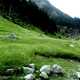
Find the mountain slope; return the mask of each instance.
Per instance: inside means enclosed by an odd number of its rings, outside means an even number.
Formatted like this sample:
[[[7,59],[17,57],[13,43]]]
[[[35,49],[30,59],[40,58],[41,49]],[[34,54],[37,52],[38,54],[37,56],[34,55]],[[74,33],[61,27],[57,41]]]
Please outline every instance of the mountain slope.
[[[34,0],[13,0],[15,1],[11,0],[7,0],[9,1],[3,0],[1,0],[0,5],[1,5],[0,10],[2,9],[2,11],[3,9],[2,14],[6,16],[6,15],[12,18],[13,19],[19,18],[25,22],[28,23],[32,24],[44,31],[47,32],[51,33],[59,31],[58,30],[58,29],[57,25],[69,27],[67,28],[74,28],[76,23],[75,24],[73,18],[61,11],[54,6],[50,4],[48,0],[43,0],[45,1],[41,0],[36,0],[38,1]]]
[[[79,49],[80,47],[80,41],[68,40],[58,39],[52,38],[47,36],[42,33],[37,32],[32,30],[25,29],[7,20],[0,16],[0,70],[7,66],[20,66],[24,65],[28,63],[34,63],[36,64],[38,68],[43,65],[46,64],[57,64],[62,65],[65,70],[67,76],[68,71],[69,73],[73,70],[77,70],[80,65],[80,63],[76,60],[80,60],[80,53],[79,55],[80,51]],[[70,77],[69,79],[65,77],[55,77],[54,80],[70,80]],[[8,37],[11,33],[15,33],[16,37],[16,39],[12,38],[14,39]],[[74,47],[69,46],[71,45],[74,45]],[[54,78],[50,79],[53,80],[53,79]]]

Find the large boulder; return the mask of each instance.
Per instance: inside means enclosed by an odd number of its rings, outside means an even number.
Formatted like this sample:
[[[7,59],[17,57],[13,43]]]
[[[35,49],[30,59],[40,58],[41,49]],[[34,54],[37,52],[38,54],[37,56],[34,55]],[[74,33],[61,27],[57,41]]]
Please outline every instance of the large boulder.
[[[77,71],[73,73],[71,77],[74,79],[72,80],[80,80],[80,72]]]
[[[26,64],[26,65],[22,67],[24,75],[25,74],[31,74],[35,72],[35,64],[31,63],[32,64]]]
[[[64,75],[64,70],[60,65],[56,64],[54,64],[53,66],[52,64],[51,72],[52,74],[56,74],[62,76]]]
[[[26,74],[30,74],[34,73],[35,69],[28,67],[23,67],[23,73]]]
[[[9,36],[8,34],[6,38],[10,40],[14,40],[18,39],[17,35],[14,33],[10,33]]]
[[[51,66],[49,65],[44,65],[40,68],[40,72],[44,72],[48,74],[50,74]]]

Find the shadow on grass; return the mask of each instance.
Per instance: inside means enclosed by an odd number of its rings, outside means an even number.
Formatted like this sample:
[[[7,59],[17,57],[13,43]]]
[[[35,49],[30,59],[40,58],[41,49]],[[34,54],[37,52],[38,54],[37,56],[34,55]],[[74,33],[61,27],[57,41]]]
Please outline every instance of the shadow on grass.
[[[67,53],[69,54],[65,53],[57,53],[45,52],[46,53],[39,52],[35,52],[35,55],[37,55],[49,58],[62,58],[68,60],[72,60],[80,62],[80,56],[76,56],[78,55]]]

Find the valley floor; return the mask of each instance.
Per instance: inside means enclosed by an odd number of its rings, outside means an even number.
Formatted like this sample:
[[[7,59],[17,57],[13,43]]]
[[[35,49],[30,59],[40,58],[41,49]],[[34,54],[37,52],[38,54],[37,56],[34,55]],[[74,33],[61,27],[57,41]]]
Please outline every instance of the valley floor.
[[[51,78],[51,80],[70,80],[69,74],[70,74],[75,71],[78,71],[78,69],[80,70],[80,40],[76,41],[76,40],[65,39],[67,40],[62,39],[58,39],[52,38],[48,36],[47,36],[42,33],[32,30],[25,29],[16,24],[13,23],[7,20],[0,16],[0,70],[1,70],[8,66],[12,66],[12,67],[16,66],[20,67],[25,65],[26,64],[32,63],[36,64],[37,68],[39,68],[43,65],[46,64],[50,64],[50,65],[54,64],[58,64],[62,66],[63,67],[66,74],[66,77],[59,77]]]

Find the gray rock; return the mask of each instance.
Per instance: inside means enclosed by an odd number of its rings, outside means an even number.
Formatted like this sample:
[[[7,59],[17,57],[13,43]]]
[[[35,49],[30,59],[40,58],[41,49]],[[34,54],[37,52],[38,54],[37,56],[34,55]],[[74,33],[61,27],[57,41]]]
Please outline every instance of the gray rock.
[[[43,72],[41,72],[40,75],[40,80],[47,80],[49,78],[47,73]]]
[[[7,70],[3,73],[6,75],[13,75],[15,72],[15,70],[11,68],[12,69],[5,69]]]
[[[63,69],[60,65],[54,64],[51,69],[52,74],[56,74],[63,75],[64,74],[64,70]]]
[[[24,74],[29,74],[34,73],[35,69],[33,68],[27,67],[23,67],[23,70]]]
[[[35,69],[35,64],[31,63],[33,64],[29,64],[28,66],[34,69]]]
[[[17,39],[17,37],[15,33],[10,33],[7,37],[8,39],[15,40]]]
[[[33,64],[28,64],[23,67],[23,70],[24,74],[30,74],[35,72],[35,64],[31,63]]]
[[[73,79],[76,80],[80,80],[80,72],[75,72],[73,75]]]
[[[32,74],[29,74],[23,77],[25,78],[23,79],[28,80],[34,80],[35,78],[36,77]]]
[[[48,74],[50,73],[51,67],[50,65],[44,65],[40,68],[40,72],[44,72]]]

